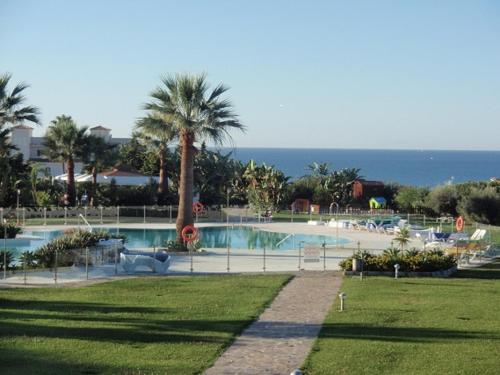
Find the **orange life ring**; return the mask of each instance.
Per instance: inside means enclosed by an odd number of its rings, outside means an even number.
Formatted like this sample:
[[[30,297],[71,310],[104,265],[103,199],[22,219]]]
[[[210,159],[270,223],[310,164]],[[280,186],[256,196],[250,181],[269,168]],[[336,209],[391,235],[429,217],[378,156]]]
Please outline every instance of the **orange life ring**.
[[[200,202],[197,202],[193,203],[193,212],[197,214],[199,214],[203,212],[203,208],[204,208],[203,204]]]
[[[461,232],[463,230],[464,226],[464,220],[462,216],[459,216],[456,220],[456,228],[458,232]]]
[[[194,241],[198,239],[199,233],[198,229],[196,228],[192,225],[187,225],[182,229],[181,234],[183,240],[187,243],[193,242]]]

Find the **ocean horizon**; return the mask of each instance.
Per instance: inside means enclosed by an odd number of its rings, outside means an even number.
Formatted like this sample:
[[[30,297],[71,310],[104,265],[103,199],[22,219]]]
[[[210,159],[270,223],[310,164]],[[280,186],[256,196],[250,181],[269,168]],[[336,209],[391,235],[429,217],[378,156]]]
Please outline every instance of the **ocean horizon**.
[[[459,183],[469,181],[488,181],[490,178],[500,176],[500,151],[438,150],[413,150],[351,149],[301,148],[276,148],[239,147],[237,148],[221,148],[224,153],[231,152],[234,158],[245,163],[252,159],[259,163],[264,163],[275,166],[293,179],[298,178],[309,173],[308,166],[315,162],[319,163],[328,162],[332,171],[344,168],[359,168],[361,176],[365,179],[399,183],[404,185],[427,186],[431,187],[442,184],[451,183]]]

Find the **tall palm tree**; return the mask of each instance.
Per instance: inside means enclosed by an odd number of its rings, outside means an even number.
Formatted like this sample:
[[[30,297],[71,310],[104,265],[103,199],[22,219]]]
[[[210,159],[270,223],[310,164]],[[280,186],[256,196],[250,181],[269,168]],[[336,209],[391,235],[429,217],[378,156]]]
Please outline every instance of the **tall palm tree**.
[[[11,173],[10,152],[16,148],[10,143],[9,136],[10,130],[6,128],[3,124],[0,124],[0,169],[2,172],[0,176],[0,201],[4,202],[10,188],[9,182]]]
[[[89,139],[86,133],[88,127],[78,127],[70,116],[62,115],[57,117],[51,123],[45,135],[45,144],[46,152],[50,158],[56,159],[66,163],[67,169],[67,192],[70,205],[75,205],[76,193],[74,172],[75,164],[75,160],[83,158],[88,147]]]
[[[139,132],[139,138],[149,147],[156,150],[160,166],[158,193],[160,197],[168,191],[167,160],[169,144],[175,139],[176,133],[171,116],[164,115],[154,112],[138,120],[136,127]]]
[[[7,87],[11,78],[10,74],[7,73],[0,76],[0,126],[7,124],[15,124],[27,121],[38,125],[40,121],[38,117],[39,111],[36,107],[30,106],[21,106],[25,100],[23,93],[23,91],[29,87],[27,84],[22,83],[18,84],[9,92]]]
[[[85,144],[86,148],[84,158],[86,162],[85,170],[92,175],[92,190],[90,193],[90,205],[95,207],[95,198],[97,190],[97,177],[98,173],[116,164],[118,158],[116,145],[111,145],[108,143],[101,137],[89,135]]]
[[[179,74],[174,76],[167,76],[162,79],[162,84],[150,94],[154,100],[143,107],[156,116],[164,116],[170,120],[181,147],[181,159],[179,191],[179,205],[176,225],[178,242],[182,241],[181,232],[184,227],[193,223],[192,207],[193,197],[193,169],[195,149],[194,142],[198,140],[210,140],[220,145],[229,134],[229,130],[233,128],[243,130],[244,126],[240,123],[232,109],[232,103],[220,97],[229,89],[221,83],[211,90],[206,80],[206,75]]]

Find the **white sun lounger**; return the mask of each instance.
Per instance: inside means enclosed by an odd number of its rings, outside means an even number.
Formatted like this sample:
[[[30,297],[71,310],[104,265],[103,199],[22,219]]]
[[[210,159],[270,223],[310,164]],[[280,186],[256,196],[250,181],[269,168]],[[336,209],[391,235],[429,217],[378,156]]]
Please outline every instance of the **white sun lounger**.
[[[166,273],[171,261],[171,257],[169,254],[164,261],[159,260],[149,255],[132,254],[120,253],[120,262],[125,271],[130,274],[134,273],[138,267],[145,267],[150,269],[154,272],[162,274]]]

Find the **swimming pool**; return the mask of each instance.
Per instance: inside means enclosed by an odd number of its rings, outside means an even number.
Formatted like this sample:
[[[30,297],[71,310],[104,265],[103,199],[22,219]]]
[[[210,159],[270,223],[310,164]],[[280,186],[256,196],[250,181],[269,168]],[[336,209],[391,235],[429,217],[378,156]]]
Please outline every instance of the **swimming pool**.
[[[232,249],[271,249],[288,250],[297,248],[300,242],[332,245],[336,245],[336,237],[332,236],[296,234],[295,236],[290,236],[286,233],[265,231],[250,227],[205,227],[199,228],[201,244],[203,248],[225,248],[229,245]],[[131,249],[157,246],[165,246],[166,242],[176,238],[176,233],[174,229],[134,229],[114,228],[104,228],[107,232],[125,234],[127,237],[126,247]],[[41,239],[35,240],[25,241],[22,246],[8,246],[9,249],[15,253],[20,253],[26,250],[34,251],[39,247],[50,240],[62,235],[63,231],[58,230],[56,231],[25,231],[22,235],[37,237]],[[344,238],[339,238],[339,244],[344,244],[350,241]],[[276,245],[282,241],[278,248]]]

